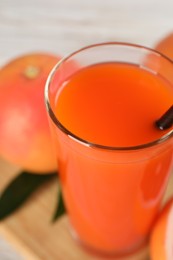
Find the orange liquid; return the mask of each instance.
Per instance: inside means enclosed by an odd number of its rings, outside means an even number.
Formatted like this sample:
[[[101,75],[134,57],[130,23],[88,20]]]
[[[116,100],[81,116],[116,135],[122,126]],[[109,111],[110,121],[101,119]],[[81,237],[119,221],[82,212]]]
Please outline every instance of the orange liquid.
[[[132,151],[113,151],[88,147],[76,142],[64,135],[58,130],[58,137],[57,146],[59,157],[59,168],[65,201],[71,222],[81,241],[87,246],[99,251],[109,253],[120,252],[127,252],[135,249],[145,241],[159,209],[161,199],[166,186],[172,163],[172,142],[169,141],[153,147]],[[165,133],[155,128],[154,123],[173,103],[173,88],[158,75],[153,74],[141,68],[126,64],[106,63],[91,66],[81,70],[70,78],[64,85],[60,86],[56,97],[55,112],[56,116],[63,126],[75,135],[89,142],[106,146],[122,147],[135,146],[151,142],[161,137]]]

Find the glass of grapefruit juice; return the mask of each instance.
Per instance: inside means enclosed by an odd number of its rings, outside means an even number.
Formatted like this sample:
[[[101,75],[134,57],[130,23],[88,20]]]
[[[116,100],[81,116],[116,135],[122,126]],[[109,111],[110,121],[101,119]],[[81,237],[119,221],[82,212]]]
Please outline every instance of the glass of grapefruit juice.
[[[173,103],[173,63],[159,53],[145,47],[123,43],[104,43],[86,47],[72,54],[60,61],[52,71],[47,81],[45,92],[46,104],[50,120],[53,138],[57,155],[58,166],[63,195],[73,234],[82,246],[93,252],[107,256],[116,256],[125,255],[136,251],[146,243],[153,223],[158,214],[171,170],[173,159],[173,147],[172,128],[161,131],[155,126],[155,122]]]

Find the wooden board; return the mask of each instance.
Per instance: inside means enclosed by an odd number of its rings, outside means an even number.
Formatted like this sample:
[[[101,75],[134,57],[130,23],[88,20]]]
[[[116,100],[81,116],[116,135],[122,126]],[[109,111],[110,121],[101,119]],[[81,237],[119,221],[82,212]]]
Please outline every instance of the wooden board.
[[[96,259],[95,257],[90,255],[81,249],[72,238],[69,232],[67,216],[64,216],[53,224],[51,220],[55,207],[58,188],[58,180],[57,180],[45,185],[36,192],[32,196],[23,207],[5,220],[0,225],[0,232],[13,246],[26,260],[68,260],[92,260]],[[1,160],[0,163],[0,192],[12,178],[17,175],[19,170]],[[148,259],[148,249],[147,248],[130,258],[126,258],[126,260],[144,260]],[[173,175],[171,178],[164,200],[167,200],[173,193]]]

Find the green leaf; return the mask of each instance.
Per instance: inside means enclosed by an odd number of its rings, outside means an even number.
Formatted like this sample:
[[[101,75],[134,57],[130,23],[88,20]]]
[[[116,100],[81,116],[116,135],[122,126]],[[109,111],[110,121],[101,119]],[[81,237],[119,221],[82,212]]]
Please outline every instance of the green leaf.
[[[46,174],[42,175],[38,174],[34,174],[24,171],[23,170],[16,178],[11,181],[1,194],[0,197],[0,220],[4,219],[16,210],[23,205],[23,204],[36,189],[44,183],[51,180],[56,176],[57,176],[57,173]]]
[[[60,217],[64,214],[65,214],[66,210],[63,199],[61,188],[59,186],[58,197],[57,206],[53,217],[52,220],[54,222]]]

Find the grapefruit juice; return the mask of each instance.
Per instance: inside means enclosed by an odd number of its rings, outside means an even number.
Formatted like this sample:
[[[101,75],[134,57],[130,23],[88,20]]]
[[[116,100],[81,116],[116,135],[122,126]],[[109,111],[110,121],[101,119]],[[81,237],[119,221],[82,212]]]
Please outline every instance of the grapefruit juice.
[[[124,254],[135,250],[146,242],[152,225],[159,211],[161,202],[168,180],[172,164],[172,138],[160,142],[170,129],[163,131],[157,129],[154,123],[173,103],[173,92],[172,85],[160,75],[152,72],[139,66],[123,62],[101,62],[79,69],[58,86],[52,105],[54,114],[58,121],[58,127],[53,123],[53,134],[58,156],[59,171],[64,199],[72,228],[79,241],[86,247],[97,252],[109,255]]]

